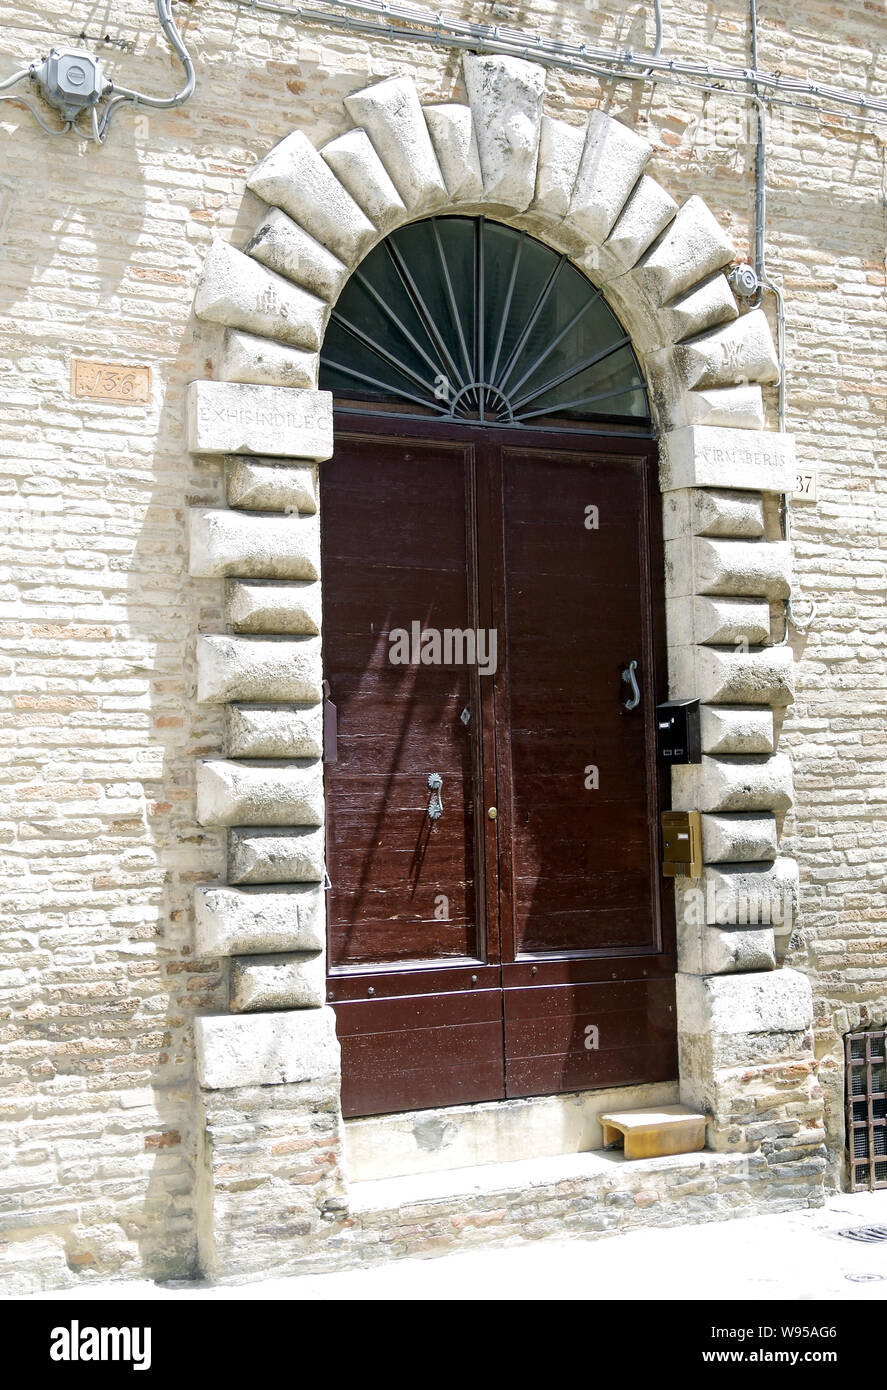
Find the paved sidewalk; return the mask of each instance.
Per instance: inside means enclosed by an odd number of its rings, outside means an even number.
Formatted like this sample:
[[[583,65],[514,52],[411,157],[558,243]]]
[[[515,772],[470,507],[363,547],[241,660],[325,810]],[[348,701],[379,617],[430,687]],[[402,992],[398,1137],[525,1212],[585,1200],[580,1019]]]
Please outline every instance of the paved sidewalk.
[[[399,1260],[382,1266],[338,1273],[269,1280],[235,1287],[159,1286],[146,1280],[91,1284],[38,1297],[55,1299],[298,1300],[555,1299],[685,1299],[764,1300],[788,1299],[887,1300],[887,1240],[871,1245],[839,1236],[841,1230],[875,1225],[887,1229],[887,1191],[834,1197],[822,1208],[686,1227],[645,1230],[591,1240],[541,1241],[426,1260]]]

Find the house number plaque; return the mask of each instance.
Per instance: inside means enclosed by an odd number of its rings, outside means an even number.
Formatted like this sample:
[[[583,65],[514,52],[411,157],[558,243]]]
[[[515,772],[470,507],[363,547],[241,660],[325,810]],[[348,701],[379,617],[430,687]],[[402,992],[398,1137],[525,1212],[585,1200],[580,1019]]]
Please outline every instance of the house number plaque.
[[[73,358],[72,363],[72,395],[81,398],[139,403],[145,403],[150,400],[151,372],[149,367],[97,362]]]

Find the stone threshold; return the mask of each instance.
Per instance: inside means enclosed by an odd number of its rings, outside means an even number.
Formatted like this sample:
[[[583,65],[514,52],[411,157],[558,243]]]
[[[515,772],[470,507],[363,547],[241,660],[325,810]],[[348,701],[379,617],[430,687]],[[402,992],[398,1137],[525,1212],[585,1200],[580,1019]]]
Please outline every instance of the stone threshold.
[[[689,1181],[748,1175],[749,1155],[719,1153],[707,1151],[639,1160],[626,1160],[622,1150],[601,1150],[588,1152],[565,1154],[349,1183],[348,1190],[349,1215],[358,1217],[427,1204],[458,1203],[478,1198],[523,1196],[531,1201],[534,1193],[544,1189],[564,1190],[562,1184],[588,1189],[590,1195],[597,1187],[632,1192],[651,1185],[678,1187]]]
[[[345,1169],[351,1183],[484,1165],[501,1165],[517,1160],[573,1155],[603,1149],[604,1137],[599,1116],[608,1111],[675,1104],[679,1099],[678,1081],[508,1099],[345,1120]]]

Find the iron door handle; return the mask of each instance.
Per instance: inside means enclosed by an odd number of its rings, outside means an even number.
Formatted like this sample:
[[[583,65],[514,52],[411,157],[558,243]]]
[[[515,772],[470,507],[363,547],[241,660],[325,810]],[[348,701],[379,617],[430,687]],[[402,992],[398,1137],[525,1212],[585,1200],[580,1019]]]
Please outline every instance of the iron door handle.
[[[634,658],[622,672],[622,680],[630,686],[631,692],[629,698],[623,701],[624,708],[629,711],[635,709],[640,704],[640,689],[635,674],[639,663]]]
[[[433,822],[442,817],[443,809],[441,792],[443,777],[437,772],[428,775],[427,784],[432,793],[428,804],[428,816]]]

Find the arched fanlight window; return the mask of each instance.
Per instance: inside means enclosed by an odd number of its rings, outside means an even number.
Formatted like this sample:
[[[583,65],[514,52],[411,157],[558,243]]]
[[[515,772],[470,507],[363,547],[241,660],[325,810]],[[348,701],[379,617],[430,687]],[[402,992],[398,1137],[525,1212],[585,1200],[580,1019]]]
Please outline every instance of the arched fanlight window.
[[[441,217],[413,223],[396,231],[374,249],[349,280],[331,316],[321,358],[320,386],[349,401],[393,404],[446,419],[463,419],[490,424],[541,424],[554,418],[647,426],[650,412],[643,378],[628,337],[598,289],[564,257],[524,233],[481,218]]]

